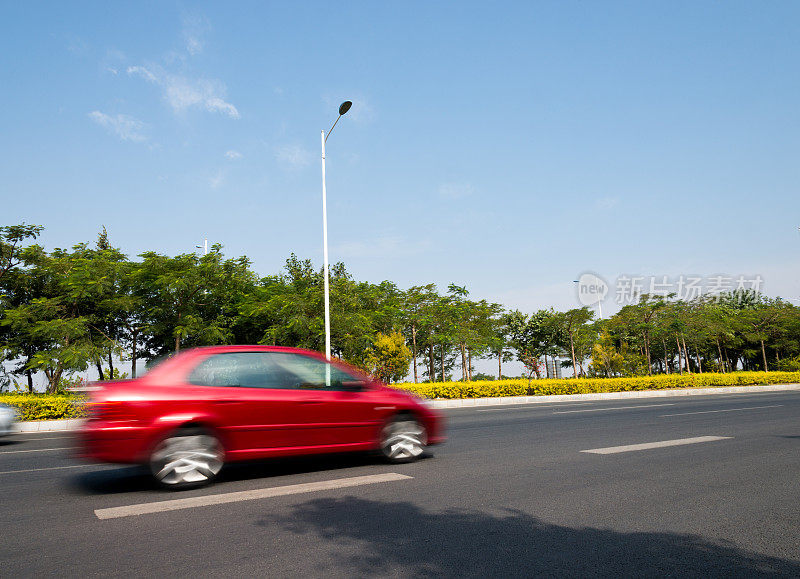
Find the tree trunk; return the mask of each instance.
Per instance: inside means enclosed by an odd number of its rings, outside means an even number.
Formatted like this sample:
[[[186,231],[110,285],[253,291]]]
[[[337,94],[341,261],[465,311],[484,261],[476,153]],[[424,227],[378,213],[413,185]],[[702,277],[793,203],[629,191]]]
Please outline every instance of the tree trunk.
[[[113,357],[112,351],[110,349],[108,353],[109,373],[109,379],[114,379]]]
[[[462,362],[462,381],[467,381],[467,374],[468,376],[467,367],[467,359],[465,349],[465,345],[461,342],[460,346]]]
[[[648,375],[652,375],[651,368],[652,364],[649,346],[649,339],[645,334],[644,338],[644,342],[645,352],[647,362],[648,370]]]
[[[445,351],[444,344],[442,344],[441,347],[440,355],[441,363],[441,381],[444,382],[445,380]]]
[[[429,361],[430,365],[429,378],[431,383],[435,382],[435,373],[434,352],[434,348],[432,344],[429,344]]]
[[[416,327],[415,324],[412,324],[412,350],[413,364],[414,382],[416,383],[418,382],[417,359],[416,331]]]
[[[764,368],[764,372],[768,372],[767,358],[766,355],[765,350],[764,339],[760,340],[762,353]]]
[[[577,367],[575,355],[574,342],[572,333],[570,333],[570,341],[571,351],[573,370],[573,378],[577,378]]]
[[[545,376],[549,378],[549,371],[548,358],[547,354],[544,355],[545,363],[544,368],[545,372]],[[538,377],[538,371],[537,373],[537,379]]]
[[[28,387],[29,393],[33,393],[34,389],[33,384],[32,373],[30,369],[29,369],[25,371],[25,373],[27,377]]]
[[[98,374],[98,380],[102,381],[106,378],[104,378],[104,374],[102,370],[102,366],[100,361],[96,361],[96,367]]]
[[[680,372],[681,375],[683,375],[682,361],[681,358],[681,345],[678,336],[676,336],[676,342],[678,349],[678,368]]]
[[[667,349],[665,340],[662,337],[662,344],[664,352],[664,373],[669,374],[669,367],[667,361]]]
[[[179,352],[180,348],[180,334],[181,333],[177,332],[175,337],[175,353]],[[179,326],[182,318],[180,311],[178,311],[177,325]],[[176,330],[177,331],[177,327]]]
[[[702,365],[702,361],[701,361],[699,352],[696,345],[695,346],[695,350],[698,368],[699,373],[702,374],[703,372]]]
[[[685,337],[681,334],[682,345],[683,345],[684,356],[686,363],[686,368],[687,372],[691,373],[692,371],[690,365],[689,356],[689,352],[687,346],[686,347]]]
[[[719,368],[722,373],[725,373],[725,368],[724,368],[722,352],[720,342],[719,343],[719,338],[717,336],[716,341],[718,349],[718,356]]]
[[[498,353],[498,380],[502,380],[502,348]]]
[[[136,379],[137,363],[137,338],[138,332],[133,330],[132,335],[132,339],[131,362],[131,377]]]
[[[471,359],[471,351],[468,347],[467,352],[468,372],[467,376],[468,380],[468,381],[472,381],[472,377],[471,370],[472,372]]]

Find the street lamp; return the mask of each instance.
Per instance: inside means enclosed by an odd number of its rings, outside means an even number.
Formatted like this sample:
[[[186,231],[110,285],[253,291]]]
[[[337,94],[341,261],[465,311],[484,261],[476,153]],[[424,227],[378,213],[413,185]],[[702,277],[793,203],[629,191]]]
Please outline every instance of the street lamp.
[[[325,145],[328,137],[342,116],[348,112],[352,105],[352,101],[344,101],[339,108],[339,115],[331,128],[328,132],[322,131],[321,135],[322,155],[322,199],[323,221],[323,243],[324,265],[324,301],[325,317],[324,321],[325,327],[325,343],[326,359],[330,361],[331,355],[330,328],[329,293],[329,269],[328,256],[327,223],[326,186],[325,159],[326,157],[325,150]]]
[[[208,240],[204,238],[204,242],[203,246],[197,245],[198,246],[194,246],[199,249],[203,249],[204,251],[204,255],[207,255],[208,253]]]

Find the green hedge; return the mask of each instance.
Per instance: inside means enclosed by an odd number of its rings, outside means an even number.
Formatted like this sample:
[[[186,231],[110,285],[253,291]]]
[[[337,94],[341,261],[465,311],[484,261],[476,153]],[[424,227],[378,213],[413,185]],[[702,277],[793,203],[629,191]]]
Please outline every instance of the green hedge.
[[[85,416],[83,403],[84,399],[78,396],[72,395],[15,394],[2,394],[0,398],[0,403],[15,407],[19,413],[19,420],[23,421],[80,418]]]
[[[737,386],[768,384],[800,383],[800,372],[735,372],[729,373],[677,374],[616,378],[543,379],[537,380],[515,379],[496,381],[450,382],[428,383],[405,383],[392,386],[431,399],[448,399],[544,395],[558,395],[686,388]]]

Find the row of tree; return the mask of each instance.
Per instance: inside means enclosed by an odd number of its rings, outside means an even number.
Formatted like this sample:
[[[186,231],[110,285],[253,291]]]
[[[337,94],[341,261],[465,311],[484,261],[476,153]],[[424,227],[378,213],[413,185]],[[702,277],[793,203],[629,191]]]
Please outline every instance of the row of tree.
[[[226,259],[217,245],[207,255],[185,254],[172,257],[149,251],[132,260],[110,244],[104,228],[93,248],[88,243],[49,252],[35,242],[43,228],[24,224],[0,228],[0,386],[21,381],[32,391],[37,371],[46,377],[48,391],[58,391],[67,375],[94,367],[101,379],[137,374],[145,363],[188,347],[215,344],[260,343],[322,350],[324,343],[322,272],[291,254],[282,273],[261,278],[252,271],[246,257]],[[597,320],[587,307],[561,312],[550,309],[527,314],[481,300],[471,300],[466,288],[451,284],[443,294],[432,283],[403,290],[387,280],[378,284],[355,281],[341,263],[331,268],[332,347],[335,355],[390,382],[412,376],[413,381],[488,378],[473,372],[475,359],[496,358],[498,377],[503,375],[503,363],[516,358],[522,362],[529,377],[542,375],[541,362],[560,363],[576,375],[630,375],[660,372],[730,371],[790,363],[800,352],[800,317],[798,307],[746,293],[730,294],[715,302],[699,298],[690,302],[646,295],[607,320]]]

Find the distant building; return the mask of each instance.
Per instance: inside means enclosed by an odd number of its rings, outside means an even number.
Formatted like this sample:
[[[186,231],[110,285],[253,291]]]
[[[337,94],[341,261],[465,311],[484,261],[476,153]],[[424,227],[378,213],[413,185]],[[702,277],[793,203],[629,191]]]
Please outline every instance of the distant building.
[[[547,364],[547,378],[562,378],[561,366],[559,361],[554,359],[548,359]]]

